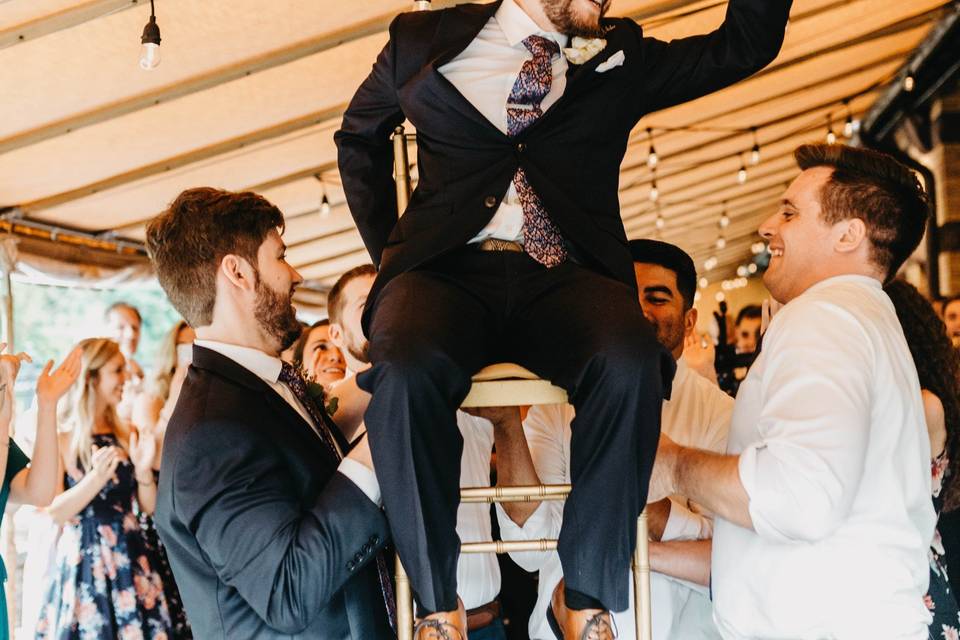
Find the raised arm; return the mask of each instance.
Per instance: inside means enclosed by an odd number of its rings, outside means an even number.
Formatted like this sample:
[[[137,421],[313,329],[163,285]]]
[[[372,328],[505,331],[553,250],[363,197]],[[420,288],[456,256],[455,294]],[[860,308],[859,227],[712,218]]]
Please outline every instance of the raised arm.
[[[301,492],[285,463],[262,433],[238,424],[218,421],[196,424],[182,450],[185,454],[167,463],[172,464],[173,501],[178,519],[187,525],[222,581],[237,590],[268,626],[282,633],[295,634],[308,627],[315,616],[359,569],[372,559],[388,538],[386,520],[377,506],[350,480],[336,472],[313,505],[306,507],[295,498]],[[354,559],[358,551],[362,556],[359,562]]]
[[[381,52],[368,76],[357,91],[346,110],[341,127],[334,135],[338,150],[338,165],[347,202],[362,238],[374,264],[379,267],[382,252],[388,237],[398,218],[394,181],[391,132],[405,120],[396,95],[395,75],[397,54],[394,39],[397,20],[390,26],[390,40]]]
[[[636,35],[642,39],[640,43],[643,61],[636,84],[637,105],[641,110],[637,116],[695,99],[735,83],[755,73],[773,61],[780,51],[792,0],[730,0],[723,24],[716,30],[708,34],[689,37],[666,42],[653,38],[642,38],[640,27],[636,27]]]

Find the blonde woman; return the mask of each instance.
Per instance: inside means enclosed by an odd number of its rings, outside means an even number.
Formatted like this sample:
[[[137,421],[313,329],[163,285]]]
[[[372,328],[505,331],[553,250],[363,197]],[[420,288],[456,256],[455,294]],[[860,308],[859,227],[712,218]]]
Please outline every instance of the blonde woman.
[[[125,360],[116,342],[106,339],[91,339],[80,342],[81,368],[72,401],[71,432],[60,436],[61,463],[63,484],[47,511],[63,529],[57,545],[52,582],[48,587],[36,632],[37,638],[139,638],[158,640],[176,637],[171,620],[176,617],[167,600],[159,572],[157,555],[138,523],[139,512],[152,513],[156,500],[156,485],[152,468],[157,447],[151,433],[141,435],[121,422],[116,413],[126,379]]]

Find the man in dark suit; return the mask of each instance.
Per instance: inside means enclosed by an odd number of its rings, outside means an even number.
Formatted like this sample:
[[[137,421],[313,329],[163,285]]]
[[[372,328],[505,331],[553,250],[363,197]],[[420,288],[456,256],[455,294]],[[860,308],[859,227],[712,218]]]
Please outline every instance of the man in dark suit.
[[[772,61],[781,45],[791,0],[731,0],[724,25],[711,34],[666,43],[646,36],[630,19],[604,19],[609,0],[504,0],[485,5],[467,4],[441,11],[402,14],[390,26],[390,40],[351,102],[336,137],[341,175],[351,211],[379,274],[364,314],[373,368],[358,378],[358,385],[374,394],[365,419],[395,543],[412,581],[422,615],[458,632],[455,571],[458,543],[454,530],[461,441],[452,416],[469,389],[471,373],[494,360],[514,361],[566,388],[579,416],[573,425],[571,472],[574,488],[565,508],[559,551],[566,579],[563,632],[568,638],[609,625],[605,611],[626,609],[629,559],[635,543],[635,519],[643,506],[659,428],[659,406],[673,374],[673,361],[657,342],[638,305],[631,258],[619,213],[618,173],[631,130],[644,114],[695,98],[743,79]],[[393,185],[390,132],[406,118],[417,128],[419,183],[399,220]]]
[[[284,259],[282,212],[258,195],[203,188],[185,191],[148,227],[147,242],[160,282],[172,303],[196,331],[193,362],[167,429],[155,518],[196,636],[205,639],[270,638],[361,640],[393,638],[388,612],[392,604],[392,591],[381,550],[389,533],[379,505],[379,491],[365,439],[350,452],[346,439],[318,406],[298,372],[278,358],[301,332],[290,299],[302,278]]]

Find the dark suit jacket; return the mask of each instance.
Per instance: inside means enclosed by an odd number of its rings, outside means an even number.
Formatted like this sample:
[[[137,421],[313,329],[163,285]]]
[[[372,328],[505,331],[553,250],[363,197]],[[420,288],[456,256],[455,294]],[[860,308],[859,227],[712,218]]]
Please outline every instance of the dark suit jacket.
[[[170,560],[195,636],[204,640],[296,638],[334,640],[367,640],[395,637],[389,629],[374,558],[389,536],[384,514],[353,483],[335,472],[338,463],[305,421],[275,391],[247,369],[214,351],[195,346],[193,362],[166,432],[155,521]]]
[[[366,309],[389,279],[465,243],[487,224],[521,165],[548,212],[584,263],[633,287],[636,281],[619,211],[619,170],[631,130],[643,115],[702,96],[743,79],[771,62],[779,52],[792,0],[730,0],[725,23],[711,34],[665,42],[643,36],[641,27],[629,19],[607,19],[606,48],[583,65],[570,65],[565,93],[541,118],[513,139],[494,127],[437,70],[465,49],[501,4],[465,4],[444,10],[401,14],[390,25],[390,40],[352,100],[336,135],[338,162],[348,203],[367,249],[380,270]],[[417,128],[419,182],[406,212],[399,220],[392,176],[391,131],[406,118]],[[620,49],[626,54],[623,65],[600,74],[595,68]]]

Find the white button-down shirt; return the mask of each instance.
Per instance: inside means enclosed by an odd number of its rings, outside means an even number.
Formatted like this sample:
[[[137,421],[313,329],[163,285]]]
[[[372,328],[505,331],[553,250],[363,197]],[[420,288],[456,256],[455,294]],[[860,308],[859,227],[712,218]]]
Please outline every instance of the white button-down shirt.
[[[710,381],[691,370],[681,358],[672,384],[671,400],[663,402],[661,430],[680,444],[718,452],[724,452],[734,401]],[[653,636],[656,640],[719,638],[711,620],[711,608],[706,588],[659,574],[651,573]],[[535,467],[542,483],[565,484],[571,482],[569,472],[571,424],[574,413],[571,405],[545,405],[531,408],[524,423],[524,429]],[[553,591],[563,574],[557,552],[511,554],[512,558],[528,571],[539,571],[538,600],[529,622],[529,635],[534,640],[553,640],[554,636],[548,625],[545,613]],[[499,504],[497,510],[503,540],[532,540],[558,537],[562,521],[562,502],[542,502],[521,528],[511,521]],[[663,541],[709,539],[713,528],[710,516],[680,496],[671,496],[671,511],[662,536]],[[631,579],[630,609],[613,615],[622,640],[634,640],[636,636]]]
[[[522,66],[532,55],[521,42],[529,36],[536,34],[556,41],[561,49],[567,45],[567,35],[542,31],[526,13],[512,0],[504,0],[494,15],[481,30],[477,37],[457,56],[439,68],[439,72],[488,120],[502,132],[507,133],[507,101]],[[492,219],[471,242],[478,242],[488,238],[495,238],[513,241],[522,241],[523,212],[513,182]],[[561,97],[566,84],[567,59],[561,54],[553,58],[553,79],[550,91],[540,104],[543,113]]]
[[[279,395],[313,428],[324,428],[324,425],[315,425],[309,414],[286,384],[279,382],[282,363],[281,359],[254,348],[247,347],[215,341],[198,339],[194,341],[195,345],[214,351],[232,360],[261,379]],[[352,481],[376,504],[381,505],[381,495],[379,485],[373,472],[362,464],[349,458],[342,458],[337,471]]]
[[[929,576],[927,554],[936,520],[931,501],[930,450],[917,374],[892,304],[876,279],[853,275],[830,278],[815,285],[784,307],[774,318],[764,338],[763,350],[739,389],[729,440],[729,453],[740,455],[739,470],[755,532],[717,518],[714,540],[712,582],[715,618],[724,638],[791,638],[800,639],[927,638],[930,615],[923,603]]]

